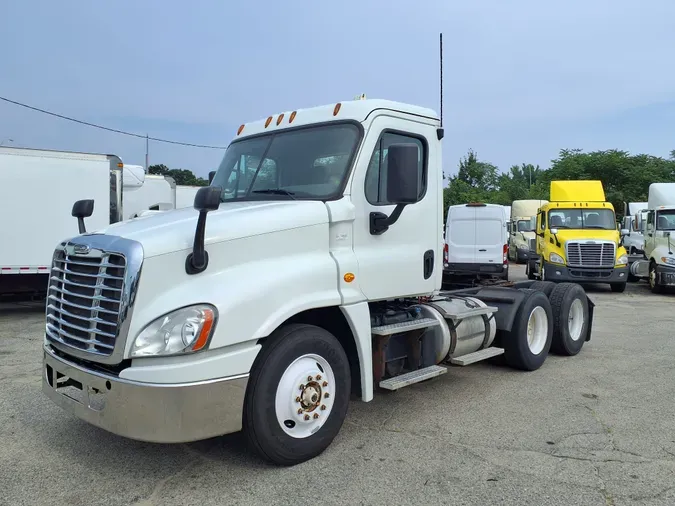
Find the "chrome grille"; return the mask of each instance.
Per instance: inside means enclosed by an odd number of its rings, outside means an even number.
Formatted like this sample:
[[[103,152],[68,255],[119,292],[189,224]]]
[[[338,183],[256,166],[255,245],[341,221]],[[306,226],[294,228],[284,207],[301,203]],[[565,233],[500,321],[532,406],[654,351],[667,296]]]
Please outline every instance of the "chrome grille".
[[[566,243],[566,253],[569,266],[580,267],[614,267],[615,263],[615,244],[611,242],[604,242],[592,241],[588,242],[578,241],[571,241]]]
[[[46,327],[48,337],[74,348],[109,356],[114,349],[117,336],[122,291],[124,280],[125,258],[119,254],[105,253],[100,257],[69,256],[64,249],[55,253],[53,261],[48,293],[47,318]]]
[[[46,338],[49,343],[67,354],[104,363],[119,363],[122,358],[143,258],[142,246],[137,242],[113,236],[93,234],[79,236],[61,244],[54,252],[48,288],[46,315]]]

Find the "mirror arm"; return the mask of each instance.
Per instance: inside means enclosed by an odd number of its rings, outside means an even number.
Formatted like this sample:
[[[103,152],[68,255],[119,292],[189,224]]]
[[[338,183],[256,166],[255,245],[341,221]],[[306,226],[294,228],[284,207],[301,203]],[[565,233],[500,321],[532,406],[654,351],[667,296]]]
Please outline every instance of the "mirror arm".
[[[203,272],[207,268],[209,258],[204,246],[205,227],[207,214],[207,211],[200,211],[194,239],[193,252],[190,253],[186,259],[186,273],[191,275]]]
[[[391,215],[387,216],[386,214],[379,212],[370,212],[370,235],[380,235],[386,231],[392,225],[398,220],[406,204],[400,203],[402,204],[397,204]]]

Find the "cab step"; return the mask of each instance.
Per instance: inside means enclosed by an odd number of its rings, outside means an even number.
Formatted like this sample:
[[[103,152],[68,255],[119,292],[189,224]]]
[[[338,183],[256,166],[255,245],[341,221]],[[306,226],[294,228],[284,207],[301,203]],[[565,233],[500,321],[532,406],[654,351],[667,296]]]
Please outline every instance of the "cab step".
[[[493,347],[489,347],[472,353],[455,358],[450,358],[450,363],[454,365],[465,366],[497,356],[501,355],[505,352],[503,348]]]
[[[412,320],[374,327],[371,328],[371,333],[375,335],[385,336],[419,329],[428,328],[440,325],[439,321],[433,318],[420,318]]]
[[[439,376],[447,372],[447,368],[438,365],[434,365],[398,376],[397,376],[384,380],[379,383],[380,388],[393,391],[417,383]]]

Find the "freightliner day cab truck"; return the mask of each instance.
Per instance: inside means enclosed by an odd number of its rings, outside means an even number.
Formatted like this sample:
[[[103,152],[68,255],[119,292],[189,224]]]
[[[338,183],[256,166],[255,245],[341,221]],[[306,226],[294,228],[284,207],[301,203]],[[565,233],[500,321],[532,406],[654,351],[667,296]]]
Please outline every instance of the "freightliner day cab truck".
[[[195,195],[194,207],[150,215],[77,236],[55,245],[44,344],[43,390],[57,405],[92,424],[133,439],[171,443],[203,439],[242,430],[257,453],[275,463],[289,466],[315,457],[330,445],[343,424],[352,392],[368,403],[376,391],[394,390],[446,373],[448,365],[465,365],[499,355],[513,368],[532,371],[541,367],[549,351],[575,356],[590,337],[594,306],[579,285],[524,282],[502,287],[479,287],[441,293],[443,270],[441,124],[433,110],[384,100],[358,100],[281,113],[240,127],[210,185]],[[95,204],[87,200],[74,203],[72,214],[83,223]]]
[[[643,258],[630,263],[630,269],[631,279],[647,279],[653,293],[662,293],[666,287],[675,287],[675,232],[675,183],[652,183],[649,188],[646,222],[644,226],[644,249]]]
[[[616,226],[615,214],[612,204],[606,201],[601,181],[551,181],[550,186],[550,202],[541,206],[537,215],[536,226],[536,246],[534,258],[528,261],[527,270],[528,278],[557,282],[562,281],[581,283],[609,283],[613,292],[624,292],[628,277],[628,256],[621,242],[621,236]]]
[[[644,236],[642,231],[644,226],[642,222],[647,216],[646,210],[648,206],[648,202],[640,203],[625,203],[624,208],[624,216],[622,229],[630,232],[623,237],[623,244],[629,255],[643,254],[644,245]]]
[[[524,263],[529,259],[530,244],[530,240],[535,238],[535,219],[540,206],[548,202],[544,200],[531,200],[517,200],[512,203],[511,209],[509,237],[510,235],[508,255],[509,259],[518,263]]]

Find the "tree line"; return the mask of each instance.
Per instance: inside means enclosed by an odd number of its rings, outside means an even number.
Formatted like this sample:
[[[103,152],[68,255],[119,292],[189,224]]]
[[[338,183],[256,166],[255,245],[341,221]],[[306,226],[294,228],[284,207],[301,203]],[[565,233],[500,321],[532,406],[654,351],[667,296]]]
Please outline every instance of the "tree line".
[[[510,205],[514,200],[527,199],[549,199],[549,183],[553,180],[598,180],[602,181],[607,200],[613,204],[618,216],[623,215],[623,202],[647,202],[649,185],[654,182],[675,182],[675,150],[671,151],[669,159],[645,154],[632,155],[628,152],[617,149],[584,153],[582,149],[562,149],[547,170],[531,164],[512,165],[506,172],[500,172],[497,166],[480,159],[475,151],[471,150],[460,160],[457,174],[447,179],[448,185],[444,190],[444,212],[451,205],[476,202]],[[185,169],[171,169],[163,164],[149,166],[148,173],[173,177],[177,185],[208,186],[208,179],[196,176],[192,171]]]
[[[460,160],[458,173],[448,179],[448,187],[444,189],[444,208],[447,214],[447,206],[471,202],[480,202],[509,205],[515,200],[526,199],[549,199],[549,183],[553,180],[601,180],[607,200],[612,203],[618,216],[623,214],[623,202],[647,202],[649,185],[654,182],[675,182],[675,150],[671,151],[669,159],[645,154],[632,155],[626,151],[616,150],[595,151],[586,153],[579,149],[562,149],[547,170],[530,164],[514,165],[501,174],[496,166],[486,161],[479,160],[477,155],[472,149]]]

